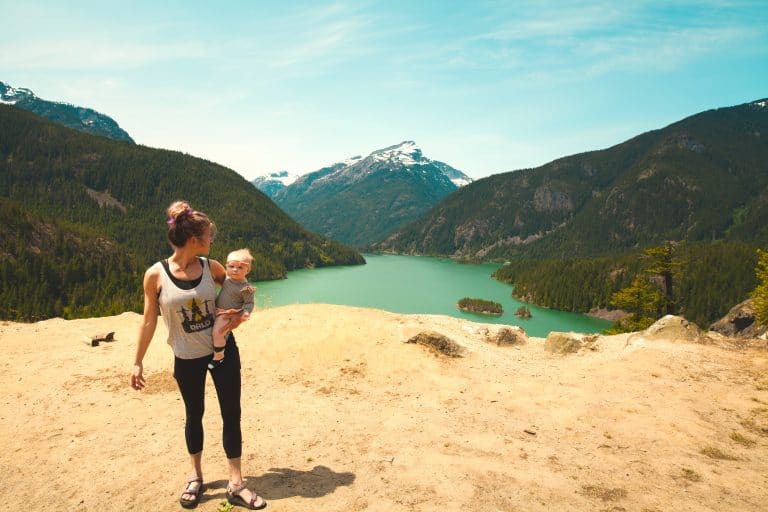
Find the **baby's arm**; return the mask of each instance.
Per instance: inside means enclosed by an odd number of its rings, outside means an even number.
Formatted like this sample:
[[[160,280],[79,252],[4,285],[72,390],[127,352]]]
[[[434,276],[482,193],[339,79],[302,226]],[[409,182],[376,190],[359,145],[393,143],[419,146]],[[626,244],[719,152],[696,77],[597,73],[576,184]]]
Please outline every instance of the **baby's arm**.
[[[254,309],[254,296],[256,288],[250,285],[247,285],[241,289],[241,293],[243,297],[243,304],[244,316],[250,316]]]

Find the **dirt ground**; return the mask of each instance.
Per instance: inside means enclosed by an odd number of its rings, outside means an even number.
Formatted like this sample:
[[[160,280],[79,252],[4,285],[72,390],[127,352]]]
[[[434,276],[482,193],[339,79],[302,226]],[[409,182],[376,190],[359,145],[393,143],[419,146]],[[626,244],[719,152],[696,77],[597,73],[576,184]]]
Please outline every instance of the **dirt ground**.
[[[251,486],[267,500],[271,511],[659,511],[768,511],[768,351],[753,348],[731,349],[681,340],[620,336],[600,337],[589,349],[565,356],[545,351],[543,338],[532,338],[523,346],[497,346],[486,339],[502,326],[479,324],[443,316],[392,314],[377,310],[325,305],[295,305],[257,311],[236,333],[243,363],[243,467]],[[141,316],[127,312],[119,316],[69,321],[57,319],[31,324],[0,322],[2,404],[0,408],[0,475],[0,508],[7,510],[179,510],[178,497],[189,470],[183,436],[184,412],[171,370],[173,358],[161,324],[144,362],[149,388],[137,393],[127,385]],[[221,425],[214,389],[208,380],[204,469],[207,489],[197,510],[222,510],[227,473],[220,439]],[[424,330],[437,331],[465,347],[464,357],[450,358],[405,341]],[[89,346],[90,336],[115,331],[115,341]]]

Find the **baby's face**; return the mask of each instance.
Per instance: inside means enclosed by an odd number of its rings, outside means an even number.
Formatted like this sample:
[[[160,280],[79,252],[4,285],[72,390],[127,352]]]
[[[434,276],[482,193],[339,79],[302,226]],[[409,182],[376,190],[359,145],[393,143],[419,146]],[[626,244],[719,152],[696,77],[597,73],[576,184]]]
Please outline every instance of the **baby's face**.
[[[228,260],[226,264],[226,270],[227,276],[231,278],[231,279],[240,280],[244,279],[250,271],[250,265],[246,262],[235,260]]]

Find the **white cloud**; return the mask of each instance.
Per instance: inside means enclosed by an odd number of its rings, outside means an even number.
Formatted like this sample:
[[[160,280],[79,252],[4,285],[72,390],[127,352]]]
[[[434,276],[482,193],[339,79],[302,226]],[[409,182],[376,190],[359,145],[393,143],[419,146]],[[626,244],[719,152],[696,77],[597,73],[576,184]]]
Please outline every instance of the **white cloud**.
[[[442,49],[448,57],[443,60],[454,67],[477,71],[521,73],[528,79],[565,81],[582,80],[617,70],[648,71],[666,71],[712,53],[722,51],[731,44],[758,43],[768,32],[759,15],[754,18],[718,16],[720,10],[734,7],[733,2],[713,2],[705,3],[709,10],[677,2],[677,8],[689,7],[691,12],[664,23],[657,19],[659,8],[675,7],[675,2],[658,3],[650,2],[573,4],[566,2],[538,2],[510,9],[483,32],[460,37]]]
[[[53,44],[49,41],[32,42],[24,45],[23,51],[0,52],[0,66],[10,68],[65,70],[70,71],[136,68],[162,62],[175,62],[181,60],[198,59],[208,54],[204,44],[194,42],[180,43],[159,43],[155,44],[91,40],[87,39],[75,40],[70,39]]]

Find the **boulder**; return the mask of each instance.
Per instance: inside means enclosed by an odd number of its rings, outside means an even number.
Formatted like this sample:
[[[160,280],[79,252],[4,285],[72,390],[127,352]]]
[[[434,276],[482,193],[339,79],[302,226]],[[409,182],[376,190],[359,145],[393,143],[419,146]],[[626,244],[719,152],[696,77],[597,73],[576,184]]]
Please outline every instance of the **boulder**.
[[[434,331],[423,331],[406,341],[406,343],[417,343],[428,347],[437,353],[451,357],[462,357],[464,353],[464,347],[444,335]]]
[[[582,349],[597,350],[595,343],[598,337],[597,335],[568,332],[550,332],[545,341],[544,345],[544,349],[550,352],[562,354],[566,354],[575,353]]]
[[[627,345],[641,338],[647,341],[659,340],[676,341],[686,341],[700,343],[710,343],[711,341],[699,327],[682,317],[673,315],[666,315],[657,321],[645,330],[634,334],[627,339]]]
[[[709,330],[716,332],[722,335],[732,337],[753,338],[757,338],[764,334],[768,328],[767,326],[758,326],[756,319],[756,315],[752,299],[748,299],[735,306],[722,318],[711,325]]]
[[[613,322],[617,322],[619,321],[632,315],[625,311],[618,309],[614,310],[610,310],[606,308],[599,308],[595,307],[588,312],[586,316],[607,320]]]
[[[503,327],[494,333],[490,332],[486,332],[486,341],[501,346],[525,345],[528,341],[528,337],[524,330],[518,327]]]

